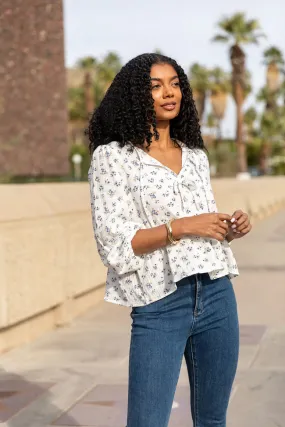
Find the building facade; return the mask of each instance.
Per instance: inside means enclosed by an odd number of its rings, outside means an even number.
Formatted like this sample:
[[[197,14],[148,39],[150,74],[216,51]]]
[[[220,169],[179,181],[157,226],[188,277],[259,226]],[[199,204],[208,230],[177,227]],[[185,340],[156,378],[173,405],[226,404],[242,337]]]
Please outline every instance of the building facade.
[[[69,174],[67,135],[66,78],[64,58],[63,6],[61,0],[1,0],[0,5],[0,176],[59,176]]]

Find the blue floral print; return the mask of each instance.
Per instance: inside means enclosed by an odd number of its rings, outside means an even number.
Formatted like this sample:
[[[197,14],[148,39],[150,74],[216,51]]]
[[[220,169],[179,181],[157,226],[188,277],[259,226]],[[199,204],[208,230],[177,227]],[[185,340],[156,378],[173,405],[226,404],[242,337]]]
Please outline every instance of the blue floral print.
[[[131,242],[138,230],[157,226],[167,222],[171,219],[218,211],[216,205],[210,181],[209,164],[206,154],[200,149],[190,149],[182,143],[182,169],[178,175],[145,152],[137,147],[131,149],[127,146],[120,148],[116,141],[100,146],[94,151],[89,171],[92,219],[95,239],[101,259],[108,268],[105,297],[106,301],[127,306],[143,306],[160,299],[176,290],[176,283],[183,278],[198,273],[209,273],[211,280],[227,275],[231,278],[238,275],[237,264],[228,243],[215,240],[192,236],[182,239],[178,245],[166,247],[144,255],[134,255]]]

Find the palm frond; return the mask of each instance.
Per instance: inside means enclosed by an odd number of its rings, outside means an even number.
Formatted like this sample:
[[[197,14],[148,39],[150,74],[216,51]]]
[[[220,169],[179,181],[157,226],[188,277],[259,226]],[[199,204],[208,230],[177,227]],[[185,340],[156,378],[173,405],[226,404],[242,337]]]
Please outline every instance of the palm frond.
[[[224,31],[224,34],[219,34],[214,37],[212,41],[221,42],[226,42],[231,40],[229,39],[233,39],[234,44],[240,45],[241,44],[257,44],[259,39],[260,38],[266,36],[261,32],[259,31],[261,28],[259,21],[255,19],[251,19],[247,20],[245,13],[240,12],[228,17],[223,17],[217,24],[220,29]]]
[[[97,59],[93,57],[89,56],[82,58],[78,60],[76,65],[78,68],[85,69],[90,69],[95,67],[97,63]]]
[[[274,63],[280,65],[284,65],[284,58],[281,50],[273,45],[265,50],[263,54],[264,58],[264,63],[267,65],[271,64],[269,63]]]
[[[247,20],[249,21],[245,22],[246,25],[245,26],[248,32],[252,32],[256,30],[261,29],[261,27],[259,21],[255,19],[251,19],[253,20]]]
[[[211,41],[216,42],[220,42],[227,43],[229,40],[229,36],[219,34],[215,36],[214,36]]]

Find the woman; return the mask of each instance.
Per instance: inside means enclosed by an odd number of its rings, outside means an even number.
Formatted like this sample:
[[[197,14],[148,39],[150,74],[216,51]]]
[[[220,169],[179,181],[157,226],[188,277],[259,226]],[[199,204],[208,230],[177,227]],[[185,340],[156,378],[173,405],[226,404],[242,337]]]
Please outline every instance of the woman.
[[[88,131],[92,156],[89,176],[91,192],[92,217],[96,242],[103,262],[108,268],[105,301],[132,307],[132,330],[129,366],[128,427],[167,427],[183,356],[186,360],[190,382],[192,419],[195,427],[225,427],[226,413],[238,358],[239,334],[235,295],[230,279],[238,274],[237,266],[229,245],[230,240],[242,237],[250,231],[251,227],[247,214],[237,210],[233,215],[217,212],[210,184],[209,166],[190,87],[186,75],[173,59],[157,54],[143,54],[132,60],[120,71],[91,119]]]

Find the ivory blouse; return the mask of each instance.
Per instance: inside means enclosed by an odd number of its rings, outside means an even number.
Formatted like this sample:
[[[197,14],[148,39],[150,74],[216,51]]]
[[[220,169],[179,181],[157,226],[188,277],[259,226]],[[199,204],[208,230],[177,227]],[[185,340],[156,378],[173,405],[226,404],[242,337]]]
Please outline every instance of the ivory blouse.
[[[94,151],[89,171],[92,219],[94,234],[99,254],[104,264],[108,267],[105,296],[105,301],[127,306],[143,306],[160,299],[177,290],[176,283],[187,276],[199,273],[209,273],[211,280],[227,275],[231,278],[238,275],[237,263],[227,241],[220,242],[214,239],[192,236],[184,238],[176,245],[168,246],[144,255],[135,255],[130,243],[138,230],[157,226],[165,223],[171,219],[218,211],[210,184],[209,163],[206,155],[202,149],[190,149],[182,143],[182,169],[178,175],[139,148],[120,147],[116,141],[100,146]]]

